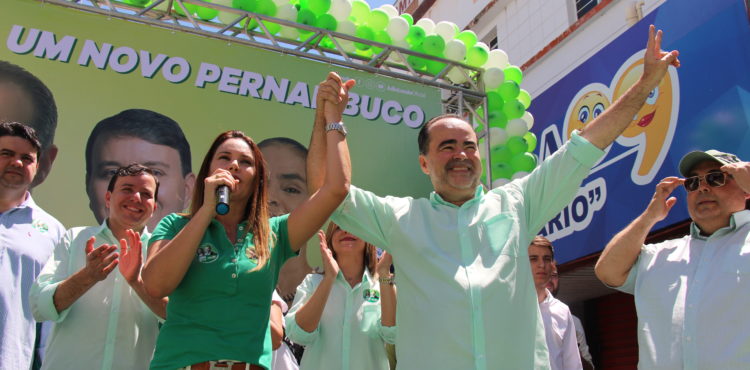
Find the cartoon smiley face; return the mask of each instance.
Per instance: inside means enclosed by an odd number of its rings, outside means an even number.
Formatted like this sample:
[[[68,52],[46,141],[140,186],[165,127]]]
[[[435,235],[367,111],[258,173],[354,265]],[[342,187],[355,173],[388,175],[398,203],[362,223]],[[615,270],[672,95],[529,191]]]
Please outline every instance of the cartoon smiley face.
[[[658,86],[650,92],[642,108],[638,111],[629,125],[617,140],[619,144],[629,147],[636,147],[637,155],[631,176],[636,183],[642,184],[649,183],[653,178],[660,167],[670,147],[676,123],[678,108],[678,96],[677,77],[674,68],[670,69]],[[632,58],[621,66],[622,73],[618,73],[613,81],[616,81],[613,92],[613,100],[617,100],[639,79],[643,71],[643,57]],[[642,52],[635,54],[641,56]]]
[[[570,138],[573,131],[582,129],[588,123],[592,121],[606,109],[610,106],[610,102],[605,93],[593,86],[588,86],[578,91],[580,97],[568,112],[566,122],[566,138]]]

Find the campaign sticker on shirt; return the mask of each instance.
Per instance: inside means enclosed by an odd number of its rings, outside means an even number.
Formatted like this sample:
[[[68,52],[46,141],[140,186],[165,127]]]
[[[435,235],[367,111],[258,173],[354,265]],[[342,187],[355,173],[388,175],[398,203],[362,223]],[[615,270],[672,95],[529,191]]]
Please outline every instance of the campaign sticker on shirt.
[[[217,248],[210,243],[206,243],[198,247],[197,252],[197,257],[199,262],[204,263],[212,263],[218,259],[219,255]]]
[[[32,225],[32,227],[41,233],[45,233],[49,231],[49,227],[46,223],[41,220],[37,219],[38,220],[33,220]]]
[[[363,293],[363,297],[366,301],[371,302],[376,302],[379,300],[380,294],[378,290],[368,289],[366,289]]]
[[[254,246],[248,246],[245,250],[246,255],[250,261],[256,264],[258,263],[258,256],[257,254]]]

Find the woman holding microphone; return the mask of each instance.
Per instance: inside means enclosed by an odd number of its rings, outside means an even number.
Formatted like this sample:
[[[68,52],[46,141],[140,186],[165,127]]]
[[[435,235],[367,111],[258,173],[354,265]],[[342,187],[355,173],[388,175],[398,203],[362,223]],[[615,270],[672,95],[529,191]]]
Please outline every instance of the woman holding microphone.
[[[348,91],[355,83],[351,80],[345,83],[333,71],[319,87],[318,116],[322,113],[329,124],[327,128],[326,174],[324,186],[290,214],[268,219],[268,176],[262,154],[254,142],[241,131],[227,131],[217,137],[203,160],[188,214],[171,214],[162,220],[152,234],[149,257],[141,273],[147,290],[154,297],[169,296],[166,322],[159,333],[151,369],[211,369],[215,367],[230,369],[269,369],[271,360],[271,337],[269,331],[269,315],[272,293],[277,281],[279,269],[322,225],[347,194],[350,181],[350,167],[348,150],[341,118],[348,99]],[[230,190],[229,211],[225,214],[217,214],[217,189],[224,185]]]

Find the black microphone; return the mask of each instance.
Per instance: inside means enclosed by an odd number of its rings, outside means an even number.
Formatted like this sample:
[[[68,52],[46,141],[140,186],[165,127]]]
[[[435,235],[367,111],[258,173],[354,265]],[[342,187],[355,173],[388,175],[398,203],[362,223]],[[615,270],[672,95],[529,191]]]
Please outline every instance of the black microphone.
[[[229,187],[226,185],[220,185],[216,191],[217,197],[216,212],[220,215],[224,215],[228,213],[230,209],[229,203],[230,193]]]

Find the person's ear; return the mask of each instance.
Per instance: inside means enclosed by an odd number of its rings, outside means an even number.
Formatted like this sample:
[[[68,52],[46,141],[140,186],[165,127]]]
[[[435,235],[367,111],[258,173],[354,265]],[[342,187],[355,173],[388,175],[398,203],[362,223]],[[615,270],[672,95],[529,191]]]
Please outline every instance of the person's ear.
[[[424,173],[429,176],[431,174],[427,165],[427,161],[425,155],[421,154],[419,156],[420,167],[423,173]]]
[[[58,148],[55,144],[50,144],[48,148],[42,152],[38,153],[37,170],[34,178],[31,183],[30,188],[32,188],[40,184],[45,180],[47,176],[51,171],[52,166],[55,160],[58,153]]]
[[[184,176],[184,182],[185,182],[184,186],[183,201],[183,209],[187,208],[187,207],[191,200],[195,184],[196,177],[194,173],[191,172]]]

